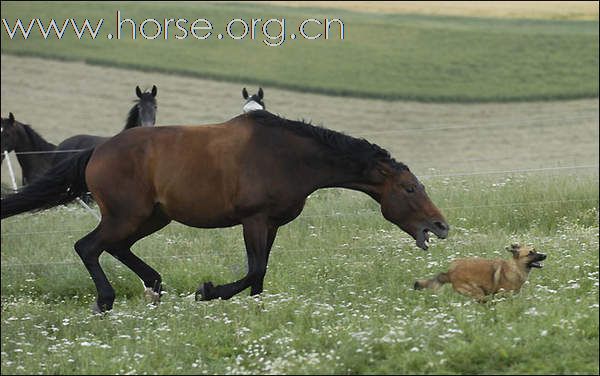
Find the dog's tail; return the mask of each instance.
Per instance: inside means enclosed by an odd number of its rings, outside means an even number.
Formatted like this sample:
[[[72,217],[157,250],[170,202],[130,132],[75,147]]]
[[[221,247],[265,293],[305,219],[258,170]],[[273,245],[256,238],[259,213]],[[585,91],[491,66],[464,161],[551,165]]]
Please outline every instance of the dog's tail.
[[[24,187],[21,191],[6,197],[1,200],[1,218],[3,219],[24,212],[45,209],[62,204],[68,203],[87,191],[87,186],[85,180],[85,169],[94,149],[92,148],[79,153],[53,167],[40,177]]]
[[[414,290],[420,290],[426,288],[437,289],[446,283],[451,282],[447,273],[441,273],[436,276],[430,279],[417,280],[414,285]]]

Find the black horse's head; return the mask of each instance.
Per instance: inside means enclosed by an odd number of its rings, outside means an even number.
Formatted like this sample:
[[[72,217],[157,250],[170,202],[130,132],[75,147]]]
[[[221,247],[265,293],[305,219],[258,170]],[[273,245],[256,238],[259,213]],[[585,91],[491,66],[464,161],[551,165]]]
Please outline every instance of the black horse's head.
[[[427,251],[429,240],[429,232],[433,233],[438,237],[443,239],[447,237],[449,230],[449,226],[441,213],[428,196],[423,185],[411,171],[404,165],[391,160],[386,162],[378,162],[371,173],[379,184],[379,192],[377,192],[383,216],[388,220],[398,226],[416,240],[416,245]]]
[[[157,94],[157,88],[154,84],[151,91],[142,92],[138,85],[136,88],[136,94],[138,99],[130,111],[125,129],[141,126],[144,127],[150,127],[155,125],[157,108],[156,96]]]
[[[266,108],[263,99],[264,94],[262,88],[259,88],[258,93],[251,96],[249,96],[245,86],[242,91],[242,94],[245,101],[243,108],[243,112],[246,113],[251,111],[260,110],[265,110]]]
[[[0,133],[2,161],[4,160],[5,156],[4,151],[10,152],[15,149],[18,137],[18,132],[15,119],[13,114],[9,113],[9,118],[1,118],[1,128]]]

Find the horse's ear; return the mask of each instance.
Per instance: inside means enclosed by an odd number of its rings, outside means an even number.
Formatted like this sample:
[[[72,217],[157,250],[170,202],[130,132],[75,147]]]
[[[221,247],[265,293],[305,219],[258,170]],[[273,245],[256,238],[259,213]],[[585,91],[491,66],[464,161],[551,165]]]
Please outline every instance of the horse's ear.
[[[153,97],[156,97],[157,93],[157,87],[154,85],[153,85],[151,93]]]
[[[15,122],[15,118],[12,112],[10,112],[9,115],[9,120],[12,124],[13,123]]]
[[[264,95],[262,87],[260,89],[259,87],[258,95],[261,100],[263,99],[263,95]]]
[[[142,97],[142,93],[140,88],[138,87],[140,86],[136,86],[136,93],[137,97],[141,99]]]
[[[242,94],[244,99],[248,99],[248,93],[245,87],[244,87],[242,91]]]

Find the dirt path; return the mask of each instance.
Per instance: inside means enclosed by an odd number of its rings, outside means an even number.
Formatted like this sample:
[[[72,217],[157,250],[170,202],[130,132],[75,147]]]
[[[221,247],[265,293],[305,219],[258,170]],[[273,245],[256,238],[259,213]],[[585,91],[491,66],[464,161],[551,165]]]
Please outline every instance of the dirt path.
[[[434,104],[357,99],[298,93],[264,87],[268,110],[289,118],[311,120],[315,124],[363,137],[384,147],[419,174],[485,171],[503,169],[519,169],[598,164],[598,99],[569,101],[489,104]],[[20,120],[31,125],[48,140],[56,143],[71,135],[82,133],[111,135],[120,131],[133,101],[135,86],[150,87],[157,84],[159,109],[157,119],[159,125],[193,124],[197,125],[224,121],[240,113],[242,104],[241,90],[244,85],[86,65],[82,63],[65,62],[1,55],[1,113],[4,118],[10,110]],[[7,168],[2,166],[2,181],[7,182]],[[258,89],[248,85],[250,92]]]

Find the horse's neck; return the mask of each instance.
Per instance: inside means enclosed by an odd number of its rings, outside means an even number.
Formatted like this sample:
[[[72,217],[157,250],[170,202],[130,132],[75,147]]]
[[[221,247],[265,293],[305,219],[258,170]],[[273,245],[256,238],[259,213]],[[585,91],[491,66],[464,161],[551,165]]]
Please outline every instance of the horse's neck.
[[[27,125],[21,124],[21,129],[19,135],[20,139],[15,148],[15,152],[25,181],[30,181],[34,178],[42,173],[50,166],[53,155],[52,153],[44,153],[56,149],[55,145],[48,142],[32,130],[31,129],[26,129]],[[37,152],[42,152],[38,154]]]
[[[380,199],[380,195],[378,185],[372,182],[367,181],[362,177],[357,177],[341,176],[336,183],[331,177],[328,183],[319,187],[319,188],[343,188],[362,192],[368,195],[378,202]]]
[[[19,140],[15,148],[15,152],[50,151],[56,149],[56,145],[49,142],[32,130],[29,126],[24,124],[20,124]]]
[[[137,127],[140,125],[139,121],[139,117],[138,104],[136,103],[130,110],[128,114],[127,120],[124,129],[123,127],[123,131],[132,128]]]
[[[313,191],[318,189],[327,188],[344,188],[362,192],[367,194],[379,202],[379,193],[378,184],[372,181],[360,170],[350,164],[343,165],[326,164],[308,172],[306,176],[310,176],[309,182],[312,186]]]

